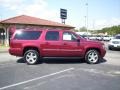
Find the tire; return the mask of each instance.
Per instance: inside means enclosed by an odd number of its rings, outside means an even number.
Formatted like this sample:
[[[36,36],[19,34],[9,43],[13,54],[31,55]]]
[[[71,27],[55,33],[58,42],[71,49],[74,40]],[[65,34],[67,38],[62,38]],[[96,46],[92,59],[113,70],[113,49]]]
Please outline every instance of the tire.
[[[32,65],[37,64],[40,58],[39,53],[35,50],[27,50],[24,55],[24,59],[28,65]]]
[[[87,51],[85,57],[85,61],[89,64],[97,64],[99,62],[100,58],[99,52],[96,50],[92,49],[92,50]]]
[[[110,47],[107,48],[110,50],[112,50],[112,48]]]

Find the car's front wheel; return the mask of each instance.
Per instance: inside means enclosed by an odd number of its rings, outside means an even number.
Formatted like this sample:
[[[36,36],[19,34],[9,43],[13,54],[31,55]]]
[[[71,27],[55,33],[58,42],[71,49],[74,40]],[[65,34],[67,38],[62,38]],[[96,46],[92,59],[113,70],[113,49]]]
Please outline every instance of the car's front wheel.
[[[109,46],[108,49],[111,50],[113,49]]]
[[[99,53],[98,51],[93,49],[94,50],[88,50],[86,53],[85,57],[85,61],[89,64],[97,64],[98,63],[100,58]]]
[[[39,53],[35,50],[27,50],[24,55],[24,58],[27,64],[32,65],[37,64],[37,63],[39,60]]]

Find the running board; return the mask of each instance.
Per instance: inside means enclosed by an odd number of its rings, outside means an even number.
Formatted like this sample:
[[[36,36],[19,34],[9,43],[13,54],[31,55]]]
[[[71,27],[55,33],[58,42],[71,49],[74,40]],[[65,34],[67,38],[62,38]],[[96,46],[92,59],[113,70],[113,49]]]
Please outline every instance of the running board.
[[[83,57],[43,57],[43,59],[83,59]]]

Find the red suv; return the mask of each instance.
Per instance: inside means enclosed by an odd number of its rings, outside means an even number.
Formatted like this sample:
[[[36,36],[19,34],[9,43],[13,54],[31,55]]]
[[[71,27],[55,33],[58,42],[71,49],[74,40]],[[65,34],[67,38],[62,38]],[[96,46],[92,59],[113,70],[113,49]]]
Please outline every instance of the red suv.
[[[41,60],[41,58],[48,57],[58,57],[56,58],[63,57],[77,57],[84,58],[86,62],[90,64],[94,64],[98,63],[101,59],[103,57],[104,57],[106,52],[104,44],[100,42],[95,41],[87,40],[81,37],[73,32],[69,30],[16,30],[16,31],[13,35],[10,41],[10,46],[9,53],[12,55],[24,57],[24,59],[27,63],[28,64],[33,65],[31,64],[36,64],[37,62]]]

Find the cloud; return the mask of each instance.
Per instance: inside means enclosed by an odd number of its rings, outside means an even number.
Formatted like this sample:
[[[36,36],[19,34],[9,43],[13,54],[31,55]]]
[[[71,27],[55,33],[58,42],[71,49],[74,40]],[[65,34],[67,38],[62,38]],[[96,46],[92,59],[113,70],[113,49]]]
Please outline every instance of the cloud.
[[[0,0],[0,6],[13,10],[17,8],[18,6],[22,4],[23,0]]]
[[[25,0],[0,0],[0,4],[1,6],[6,8],[12,11],[13,11],[18,15],[23,15],[21,14],[33,16],[41,18],[55,21],[59,22],[60,21],[59,16],[59,12],[57,10],[49,9],[48,4],[46,1],[47,0],[32,0],[29,2],[28,2]]]
[[[120,25],[120,18],[100,19],[100,20],[96,20],[93,22],[92,23],[89,23],[89,29],[95,29],[95,30],[99,30],[106,27],[111,27],[111,26]],[[93,26],[95,26],[93,27]],[[93,25],[94,24],[94,25]]]
[[[23,14],[37,17],[50,20],[56,21],[57,19],[57,22],[59,17],[58,16],[58,12],[55,10],[49,9],[47,5],[48,4],[44,2],[40,3],[37,3],[35,2],[32,4],[27,5],[27,7],[23,6],[24,9],[20,8],[17,12],[17,14]]]
[[[50,20],[58,22],[61,22],[59,12],[59,10],[49,8],[51,7],[49,6],[48,5],[47,0],[29,0],[31,1],[25,0],[0,0],[0,7],[3,7],[7,9],[8,10],[10,11],[8,12],[13,12],[17,14],[15,15],[20,15],[25,14],[23,15],[28,15],[41,18]],[[97,20],[97,19],[93,21],[94,20],[89,20],[88,23],[89,23],[88,26],[89,29],[101,29],[105,27],[109,27],[115,25],[120,25],[120,18],[112,18],[110,19],[103,19]],[[80,20],[76,19],[76,21],[74,18],[70,18],[66,20],[66,24],[69,24],[78,28],[84,26],[85,26],[85,22],[84,22],[85,20],[84,19]]]

